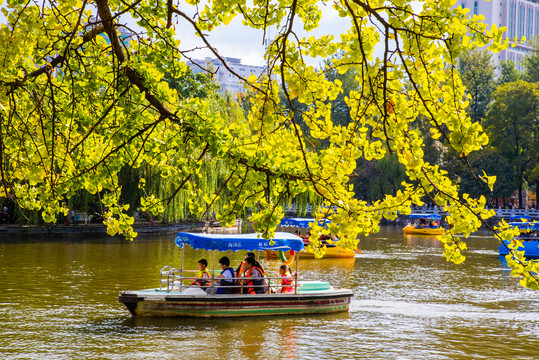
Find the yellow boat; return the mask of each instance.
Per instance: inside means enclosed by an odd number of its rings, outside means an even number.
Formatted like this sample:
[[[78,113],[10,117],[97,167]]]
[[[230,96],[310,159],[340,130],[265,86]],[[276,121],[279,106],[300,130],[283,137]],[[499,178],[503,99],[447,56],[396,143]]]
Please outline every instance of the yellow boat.
[[[354,258],[357,250],[350,250],[335,244],[327,244],[326,248],[326,252],[323,258]],[[315,220],[314,218],[286,218],[281,220],[281,227],[289,227],[293,229],[297,229],[299,235],[300,229],[307,229],[311,228],[312,224]],[[305,251],[299,253],[299,258],[315,258],[312,246],[308,240],[304,238]],[[279,258],[279,254],[278,251],[268,250],[264,252],[266,258]],[[325,226],[329,221],[326,219],[320,222]],[[286,253],[285,255],[288,260],[290,258],[290,254]],[[360,253],[359,249],[357,253]]]
[[[412,225],[407,225],[407,226],[403,228],[403,233],[406,234],[427,235],[440,235],[445,233],[445,229],[441,227],[435,228],[429,228],[431,227],[423,228],[419,228]]]
[[[340,246],[326,246],[326,252],[323,258],[354,258],[357,252],[353,250],[346,249]],[[309,258],[313,259],[314,255],[313,250],[311,245],[305,245],[305,251],[299,252],[299,258]],[[278,251],[270,250],[265,250],[264,254],[266,258],[279,258],[279,254]],[[289,258],[290,256],[289,252],[285,253],[286,258]]]
[[[410,214],[408,219],[416,219],[416,222],[413,224],[409,224],[403,228],[403,234],[429,235],[441,235],[445,233],[445,229],[440,226],[441,216],[433,214]]]

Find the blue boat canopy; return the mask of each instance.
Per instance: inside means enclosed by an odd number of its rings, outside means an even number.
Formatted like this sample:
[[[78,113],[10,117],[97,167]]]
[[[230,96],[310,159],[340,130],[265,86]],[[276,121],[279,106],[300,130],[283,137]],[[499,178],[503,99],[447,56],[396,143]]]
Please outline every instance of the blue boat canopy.
[[[286,219],[282,219],[280,225],[284,227],[291,226],[289,227],[310,228],[310,224],[314,223],[315,219],[313,218],[284,218]],[[319,224],[323,226],[324,225],[330,222],[331,221],[326,219],[324,220],[320,220]]]
[[[531,220],[531,217],[527,215],[513,215],[509,217],[509,220],[517,220],[521,221],[521,219],[530,220]]]
[[[428,219],[441,219],[441,215],[432,214],[428,214],[424,213],[425,214],[417,213],[415,214],[410,214],[408,217],[411,219],[417,219],[421,218]]]
[[[518,227],[519,230],[539,230],[539,221],[538,221],[534,223],[530,222],[510,222],[509,225],[513,227]]]
[[[259,234],[255,233],[249,234],[215,234],[187,233],[179,232],[174,242],[181,247],[186,244],[195,249],[226,251],[230,250],[234,251],[245,250],[251,251],[258,250],[281,250],[285,251],[292,250],[298,252],[305,249],[302,238],[293,234],[282,232],[275,233],[275,237],[272,239],[274,243],[271,245],[269,240],[261,238]]]

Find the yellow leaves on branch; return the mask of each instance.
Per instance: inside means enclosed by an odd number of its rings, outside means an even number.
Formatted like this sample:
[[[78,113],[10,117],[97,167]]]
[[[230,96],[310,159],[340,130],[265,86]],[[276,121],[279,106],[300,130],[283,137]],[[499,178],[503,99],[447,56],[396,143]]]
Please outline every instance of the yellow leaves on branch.
[[[5,175],[22,206],[45,210],[47,220],[61,210],[56,203],[80,190],[103,195],[109,233],[133,238],[131,211],[120,200],[122,170],[147,166],[176,195],[188,203],[191,216],[202,216],[219,203],[216,218],[227,226],[247,208],[252,209],[253,228],[270,236],[283,215],[283,206],[298,199],[319,204],[316,218],[330,217],[331,227],[317,230],[318,235],[326,231],[335,232],[347,246],[354,247],[358,235],[377,231],[380,221],[410,212],[410,206],[432,200],[446,215],[453,234],[469,235],[493,214],[485,210],[485,199],[460,194],[457,186],[440,167],[425,161],[423,134],[416,125],[421,121],[432,138],[440,140],[465,156],[486,146],[488,139],[479,123],[473,123],[466,113],[465,89],[454,69],[460,52],[489,43],[494,51],[508,45],[502,42],[503,29],[481,23],[479,18],[468,19],[463,8],[453,8],[450,0],[426,1],[413,8],[404,0],[360,2],[335,1],[333,7],[350,28],[339,35],[311,33],[324,20],[323,3],[312,0],[298,0],[291,4],[281,0],[182,1],[174,14],[180,14],[187,8],[193,9],[193,30],[175,34],[167,25],[168,2],[126,4],[100,1],[99,6],[114,7],[114,12],[133,16],[145,32],[120,49],[114,49],[104,34],[85,42],[80,39],[92,30],[91,26],[74,29],[80,17],[82,25],[91,22],[80,0],[70,0],[42,7],[14,5],[7,17],[10,25],[0,28],[0,59],[6,60],[2,68],[1,115],[13,122],[7,141],[7,157],[16,167]],[[177,47],[185,37],[202,36],[211,43],[211,31],[230,23],[237,16],[246,26],[273,34],[264,58],[269,67],[262,76],[248,75],[243,105],[212,93],[179,98],[179,89],[172,89],[165,80],[182,78],[188,73],[184,56],[192,56],[191,52],[179,52]],[[349,180],[359,160],[381,159],[389,153],[397,157],[409,178],[401,190],[369,205],[357,199]],[[162,189],[151,188],[149,180],[138,182],[142,196],[139,209],[157,215],[164,213]],[[466,247],[462,237],[444,236],[446,258],[457,263],[463,261]],[[346,124],[336,122],[332,103],[346,92]],[[351,88],[339,79],[350,71],[354,84]],[[309,65],[309,58],[328,60],[319,68]],[[495,178],[483,173],[482,180],[492,189]],[[48,69],[29,79],[24,79],[48,63]],[[207,169],[219,164],[224,169],[216,175]],[[54,54],[66,55],[66,61],[54,61]],[[127,54],[124,62],[116,54],[120,50]],[[23,129],[41,129],[30,135]]]

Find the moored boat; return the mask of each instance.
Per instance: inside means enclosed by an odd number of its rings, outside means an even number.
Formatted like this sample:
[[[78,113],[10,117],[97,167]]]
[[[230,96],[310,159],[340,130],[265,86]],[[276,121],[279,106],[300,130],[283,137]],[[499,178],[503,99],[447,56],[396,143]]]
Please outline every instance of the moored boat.
[[[292,251],[296,254],[304,250],[303,239],[293,234],[277,232],[271,241],[259,238],[257,234],[234,235],[179,233],[175,241],[182,249],[182,264],[180,268],[164,267],[160,273],[160,288],[131,291],[123,291],[119,297],[119,302],[124,304],[132,315],[141,316],[231,317],[270,315],[282,315],[343,312],[348,311],[351,298],[353,294],[351,290],[333,288],[329,283],[321,281],[301,281],[297,274],[297,261],[292,292],[279,293],[279,278],[265,277],[265,293],[255,294],[241,294],[241,285],[236,286],[239,294],[215,294],[212,290],[208,293],[198,286],[187,285],[193,281],[194,277],[184,276],[187,271],[183,269],[183,250],[187,244],[195,249],[201,249],[217,251],[257,250]],[[242,277],[243,281],[251,279]],[[213,291],[215,281],[211,285]]]
[[[539,258],[539,222],[532,223],[528,222],[512,222],[508,224],[519,229],[520,235],[516,239],[522,242],[522,245],[514,250],[520,251],[524,251],[524,257],[529,258]],[[503,244],[500,244],[499,249],[499,255],[504,256],[509,254],[509,246],[510,242],[507,240],[503,240]]]
[[[286,218],[281,220],[280,227],[288,227],[299,232],[304,231],[305,233],[302,237],[306,250],[299,253],[299,258],[314,259],[315,256],[312,245],[309,241],[307,229],[311,228],[315,218]],[[334,243],[325,243],[325,239],[322,239],[326,248],[326,251],[323,258],[354,258],[357,253],[357,251],[345,248],[338,245],[338,240]],[[279,258],[280,256],[279,251],[269,250],[265,250],[265,257],[270,258]],[[288,252],[283,255],[288,259],[290,255]],[[321,220],[324,224],[330,222],[327,220]]]
[[[441,216],[434,214],[410,214],[408,219],[413,219],[415,220],[413,224],[409,224],[403,228],[403,234],[428,235],[441,235],[445,233],[445,229],[440,226]]]

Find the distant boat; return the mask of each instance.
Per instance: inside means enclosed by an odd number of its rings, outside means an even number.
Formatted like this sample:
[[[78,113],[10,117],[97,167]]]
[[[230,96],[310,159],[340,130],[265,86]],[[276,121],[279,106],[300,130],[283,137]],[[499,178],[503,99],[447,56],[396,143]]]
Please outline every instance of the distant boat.
[[[531,219],[531,217],[527,215],[512,215],[509,217],[509,221],[512,222],[529,222]]]
[[[327,242],[327,239],[320,239],[326,248],[326,252],[323,258],[354,258],[357,252],[354,250],[348,249],[338,245],[338,240],[333,243]],[[280,224],[282,228],[285,227],[296,228],[300,233],[302,229],[308,229],[312,227],[312,225],[316,219],[312,218],[286,218],[281,220]],[[315,258],[313,247],[308,238],[308,237],[299,235],[303,238],[303,240],[305,247],[305,251],[299,253],[299,258]],[[270,258],[277,258],[281,257],[282,261],[290,256],[288,252],[284,254],[271,250],[265,250],[265,257]],[[325,224],[329,223],[329,220],[320,220],[320,225],[324,226]]]
[[[441,216],[434,214],[410,214],[408,219],[413,219],[415,220],[413,224],[409,224],[403,228],[403,234],[429,235],[441,235],[445,233],[445,229],[440,226]]]
[[[520,251],[524,251],[524,256],[527,258],[539,258],[539,222],[535,222],[535,224],[528,222],[510,222],[509,225],[519,229],[520,235],[516,238],[522,242],[522,246],[514,250]],[[503,244],[499,245],[499,254],[504,256],[509,254],[509,250],[508,246],[510,242],[507,240],[503,240]]]
[[[298,279],[297,270],[293,277],[293,285],[281,285],[282,277],[263,277],[263,285],[255,285],[253,280],[260,280],[261,278],[238,277],[244,284],[227,286],[235,290],[233,294],[216,294],[215,291],[206,292],[203,287],[191,284],[196,278],[185,274],[195,272],[183,269],[184,247],[188,245],[195,249],[203,249],[211,251],[266,250],[292,250],[297,254],[305,249],[301,237],[288,233],[276,233],[274,238],[270,240],[263,239],[257,234],[208,234],[178,233],[175,243],[182,248],[181,268],[164,267],[160,272],[160,288],[121,292],[119,299],[134,316],[170,316],[193,317],[238,317],[272,315],[283,315],[347,312],[353,292],[347,289],[335,289],[326,281],[303,281]],[[249,294],[242,293],[247,286],[264,290]],[[204,287],[214,290],[217,280],[213,274],[210,285]],[[293,288],[286,292],[279,291],[285,287]],[[215,255],[214,260],[213,268],[215,268]]]

